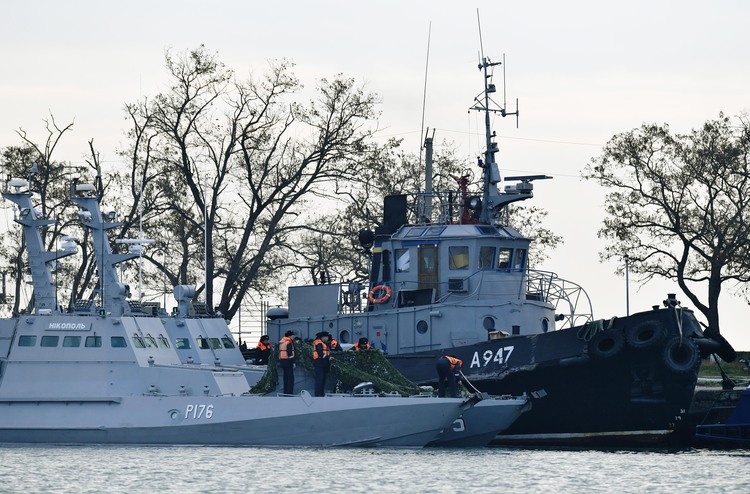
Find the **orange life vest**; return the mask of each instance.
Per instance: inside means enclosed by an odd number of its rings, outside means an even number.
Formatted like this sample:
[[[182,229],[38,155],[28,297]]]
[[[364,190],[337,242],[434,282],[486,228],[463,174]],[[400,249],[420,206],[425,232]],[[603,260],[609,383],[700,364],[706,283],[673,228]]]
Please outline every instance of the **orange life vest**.
[[[264,344],[262,340],[257,344],[257,348],[263,351],[265,350],[269,350],[271,349],[271,345],[270,342]]]
[[[284,336],[279,344],[279,354],[278,356],[279,360],[286,360],[294,357],[294,349],[293,340],[289,337]]]
[[[445,358],[450,362],[451,366],[451,371],[455,371],[454,370],[457,364],[462,367],[462,362],[460,359],[448,356],[444,356],[443,358]]]
[[[320,339],[317,339],[313,341],[313,358],[314,360],[328,356],[330,356],[330,351],[328,345]],[[321,344],[323,349],[323,355],[319,356],[317,351],[316,348],[318,344]]]
[[[364,347],[360,347],[359,342],[354,345],[353,349],[356,351],[365,350],[369,350],[373,348],[371,346],[368,342]]]

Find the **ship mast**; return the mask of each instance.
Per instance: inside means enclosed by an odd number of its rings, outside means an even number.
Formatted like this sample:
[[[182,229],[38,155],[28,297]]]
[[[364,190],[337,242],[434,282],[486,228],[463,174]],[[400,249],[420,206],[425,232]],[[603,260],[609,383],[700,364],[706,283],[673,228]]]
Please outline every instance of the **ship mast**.
[[[485,125],[485,146],[484,159],[478,158],[478,164],[483,170],[483,178],[482,199],[480,208],[479,221],[486,224],[492,224],[498,220],[500,210],[506,205],[512,202],[523,200],[533,197],[533,180],[552,178],[545,175],[538,175],[505,177],[505,182],[516,181],[520,183],[505,186],[504,193],[499,188],[499,184],[503,181],[495,156],[499,149],[496,140],[496,135],[491,128],[490,113],[498,113],[503,117],[510,115],[516,115],[516,125],[518,125],[518,100],[516,100],[516,110],[508,113],[504,95],[502,107],[493,101],[491,95],[497,91],[495,84],[490,82],[493,76],[490,69],[498,65],[504,66],[504,62],[493,62],[487,57],[483,57],[478,67],[483,72],[484,80],[484,89],[481,96],[475,98],[475,105],[469,109],[483,112]]]

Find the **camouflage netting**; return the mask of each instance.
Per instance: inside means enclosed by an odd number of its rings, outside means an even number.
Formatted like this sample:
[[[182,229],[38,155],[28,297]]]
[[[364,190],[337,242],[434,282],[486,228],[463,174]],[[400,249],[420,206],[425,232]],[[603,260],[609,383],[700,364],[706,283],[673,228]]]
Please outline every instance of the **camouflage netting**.
[[[332,353],[331,370],[326,384],[336,392],[349,392],[357,385],[363,382],[371,382],[378,393],[389,393],[396,392],[402,395],[418,395],[422,390],[402,376],[390,363],[382,352],[374,350],[364,351],[345,351]],[[251,389],[251,393],[258,394],[268,394],[276,391],[279,374],[275,345],[271,354],[266,372],[259,382]],[[299,341],[294,341],[297,369],[301,368],[310,376],[314,375],[312,354],[313,350],[312,344]]]

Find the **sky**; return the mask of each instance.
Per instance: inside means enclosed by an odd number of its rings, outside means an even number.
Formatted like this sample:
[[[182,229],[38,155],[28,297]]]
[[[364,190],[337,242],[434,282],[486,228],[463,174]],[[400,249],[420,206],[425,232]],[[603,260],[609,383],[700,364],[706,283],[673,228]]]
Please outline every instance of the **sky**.
[[[0,8],[0,148],[22,144],[16,130],[23,129],[33,141],[46,139],[44,120],[53,114],[59,125],[75,124],[56,151],[57,160],[82,162],[92,138],[103,162],[116,165],[127,127],[124,105],[166,89],[165,50],[179,53],[204,45],[242,78],[262,74],[272,59],[286,58],[296,64],[295,75],[310,89],[321,79],[344,73],[379,95],[378,139],[402,138],[405,151],[419,153],[425,126],[435,130],[436,146],[456,147],[471,167],[482,150],[480,115],[467,111],[483,86],[477,65],[481,53],[499,62],[505,56],[505,90],[511,111],[519,99],[519,126],[512,117],[494,122],[500,148],[498,159],[502,174],[546,174],[555,178],[535,183],[535,196],[531,203],[549,211],[547,225],[565,241],[541,267],[582,286],[590,296],[595,318],[608,318],[651,308],[674,292],[687,308],[691,306],[672,281],[661,281],[640,285],[631,275],[629,288],[612,263],[599,262],[604,242],[596,236],[603,219],[604,192],[595,183],[581,180],[581,172],[611,137],[649,123],[668,124],[675,133],[686,133],[722,112],[733,116],[750,110],[750,1],[636,0],[615,3],[597,0],[481,1],[471,3],[440,0],[259,1],[131,0],[124,2],[37,0],[5,0]],[[750,350],[750,306],[725,287],[720,304],[722,334],[739,350]]]

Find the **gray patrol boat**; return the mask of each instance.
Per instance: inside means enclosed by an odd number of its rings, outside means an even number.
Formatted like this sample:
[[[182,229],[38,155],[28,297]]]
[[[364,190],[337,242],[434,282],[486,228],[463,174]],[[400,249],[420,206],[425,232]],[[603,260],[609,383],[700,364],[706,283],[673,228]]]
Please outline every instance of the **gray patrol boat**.
[[[422,447],[437,436],[480,398],[456,399],[425,397],[330,396],[317,398],[304,391],[292,396],[259,396],[246,393],[261,373],[246,365],[224,319],[205,317],[191,313],[192,286],[177,286],[173,291],[179,307],[172,315],[128,300],[128,288],[118,278],[116,265],[138,256],[137,248],[126,254],[113,254],[105,231],[119,225],[109,215],[105,218],[100,209],[101,185],[71,184],[71,199],[79,208],[80,223],[91,231],[100,274],[96,301],[79,302],[66,311],[59,305],[50,264],[77,252],[77,244],[68,238],[57,251],[46,251],[41,228],[52,223],[34,207],[28,180],[15,178],[7,181],[2,196],[16,204],[15,221],[23,227],[33,287],[34,310],[0,321],[0,442],[39,443],[185,444],[284,446],[375,446]],[[508,414],[514,418],[522,413],[522,406],[508,404]],[[144,241],[132,242],[140,248]]]

